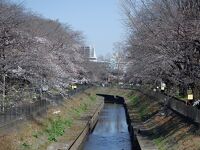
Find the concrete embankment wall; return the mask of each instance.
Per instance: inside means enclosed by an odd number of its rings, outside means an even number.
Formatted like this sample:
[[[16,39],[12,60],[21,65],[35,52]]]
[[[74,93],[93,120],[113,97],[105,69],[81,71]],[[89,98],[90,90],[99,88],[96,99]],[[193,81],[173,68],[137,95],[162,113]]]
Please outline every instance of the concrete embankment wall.
[[[133,150],[141,150],[139,142],[137,137],[134,133],[134,130],[130,117],[126,103],[122,104],[124,105],[126,116],[128,127],[128,128],[130,135],[132,147]]]
[[[189,106],[182,102],[178,101],[173,98],[170,98],[169,102],[168,103],[169,108],[170,108],[175,111],[182,115],[199,124],[200,124],[200,110],[192,106]]]
[[[79,150],[86,139],[95,126],[98,120],[99,115],[102,110],[104,106],[104,102],[102,102],[96,110],[92,117],[91,118],[87,123],[86,125],[82,131],[77,137],[73,143],[69,146],[67,150]]]
[[[165,103],[166,101],[168,108],[170,108],[172,110],[194,122],[200,124],[200,110],[195,107],[186,105],[187,104],[183,101],[176,98],[163,93],[156,92],[150,91],[146,91],[139,89],[135,89],[147,95],[148,96],[149,96],[158,100],[162,103]]]

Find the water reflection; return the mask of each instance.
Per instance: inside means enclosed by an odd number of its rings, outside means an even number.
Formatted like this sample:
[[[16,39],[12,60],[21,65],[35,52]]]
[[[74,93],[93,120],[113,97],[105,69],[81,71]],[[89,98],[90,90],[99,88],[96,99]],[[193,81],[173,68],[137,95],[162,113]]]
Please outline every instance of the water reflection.
[[[104,108],[100,116],[98,123],[93,132],[89,137],[84,146],[83,150],[131,150],[131,145],[126,119],[124,108],[122,105],[114,104],[105,104]]]

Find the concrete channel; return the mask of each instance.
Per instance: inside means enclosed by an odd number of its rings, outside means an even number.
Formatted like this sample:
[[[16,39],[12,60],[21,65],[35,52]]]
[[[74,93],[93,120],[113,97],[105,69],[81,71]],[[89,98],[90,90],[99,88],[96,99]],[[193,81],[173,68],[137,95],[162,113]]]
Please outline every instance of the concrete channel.
[[[104,103],[101,104],[97,109],[82,131],[79,135],[74,142],[69,145],[68,146],[67,150],[140,150],[140,147],[137,140],[136,136],[134,136],[134,132],[126,105],[123,97],[108,95],[96,94],[99,96],[103,96],[104,98]]]
[[[123,105],[119,104],[110,104],[106,103],[100,115],[99,120],[94,130],[89,136],[82,149],[85,150],[123,150],[131,150],[131,142],[128,130],[128,126],[126,122],[126,117]]]
[[[93,131],[88,137],[85,142],[80,149],[83,150],[135,150],[139,150],[140,148],[137,141],[136,137],[134,136],[133,127],[131,126],[131,122],[129,116],[125,102],[123,98],[118,96],[115,97],[111,95],[106,95],[98,94],[99,96],[103,96],[105,104],[103,109],[101,113],[100,114],[98,122]]]

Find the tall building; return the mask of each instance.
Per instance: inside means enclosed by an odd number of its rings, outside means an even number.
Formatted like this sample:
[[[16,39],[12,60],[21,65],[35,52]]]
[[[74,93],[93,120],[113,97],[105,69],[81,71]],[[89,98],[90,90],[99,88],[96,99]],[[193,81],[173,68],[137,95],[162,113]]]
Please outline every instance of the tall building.
[[[83,48],[82,46],[82,51],[81,51],[83,56],[86,60],[93,61],[97,61],[96,53],[95,52],[95,48],[91,46],[84,46]]]

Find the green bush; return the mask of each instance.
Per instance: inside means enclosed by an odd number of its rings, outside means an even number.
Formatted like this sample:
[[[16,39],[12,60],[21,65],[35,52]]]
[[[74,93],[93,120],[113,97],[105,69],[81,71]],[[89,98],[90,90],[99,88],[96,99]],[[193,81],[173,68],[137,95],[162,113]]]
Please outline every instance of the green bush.
[[[60,118],[62,117],[57,117],[57,118],[50,122],[50,123],[47,129],[46,130],[47,134],[48,132],[48,140],[51,141],[57,141],[57,137],[62,136],[64,134],[65,130],[65,128],[73,126],[72,125],[72,121],[71,119],[67,119],[65,120]]]

